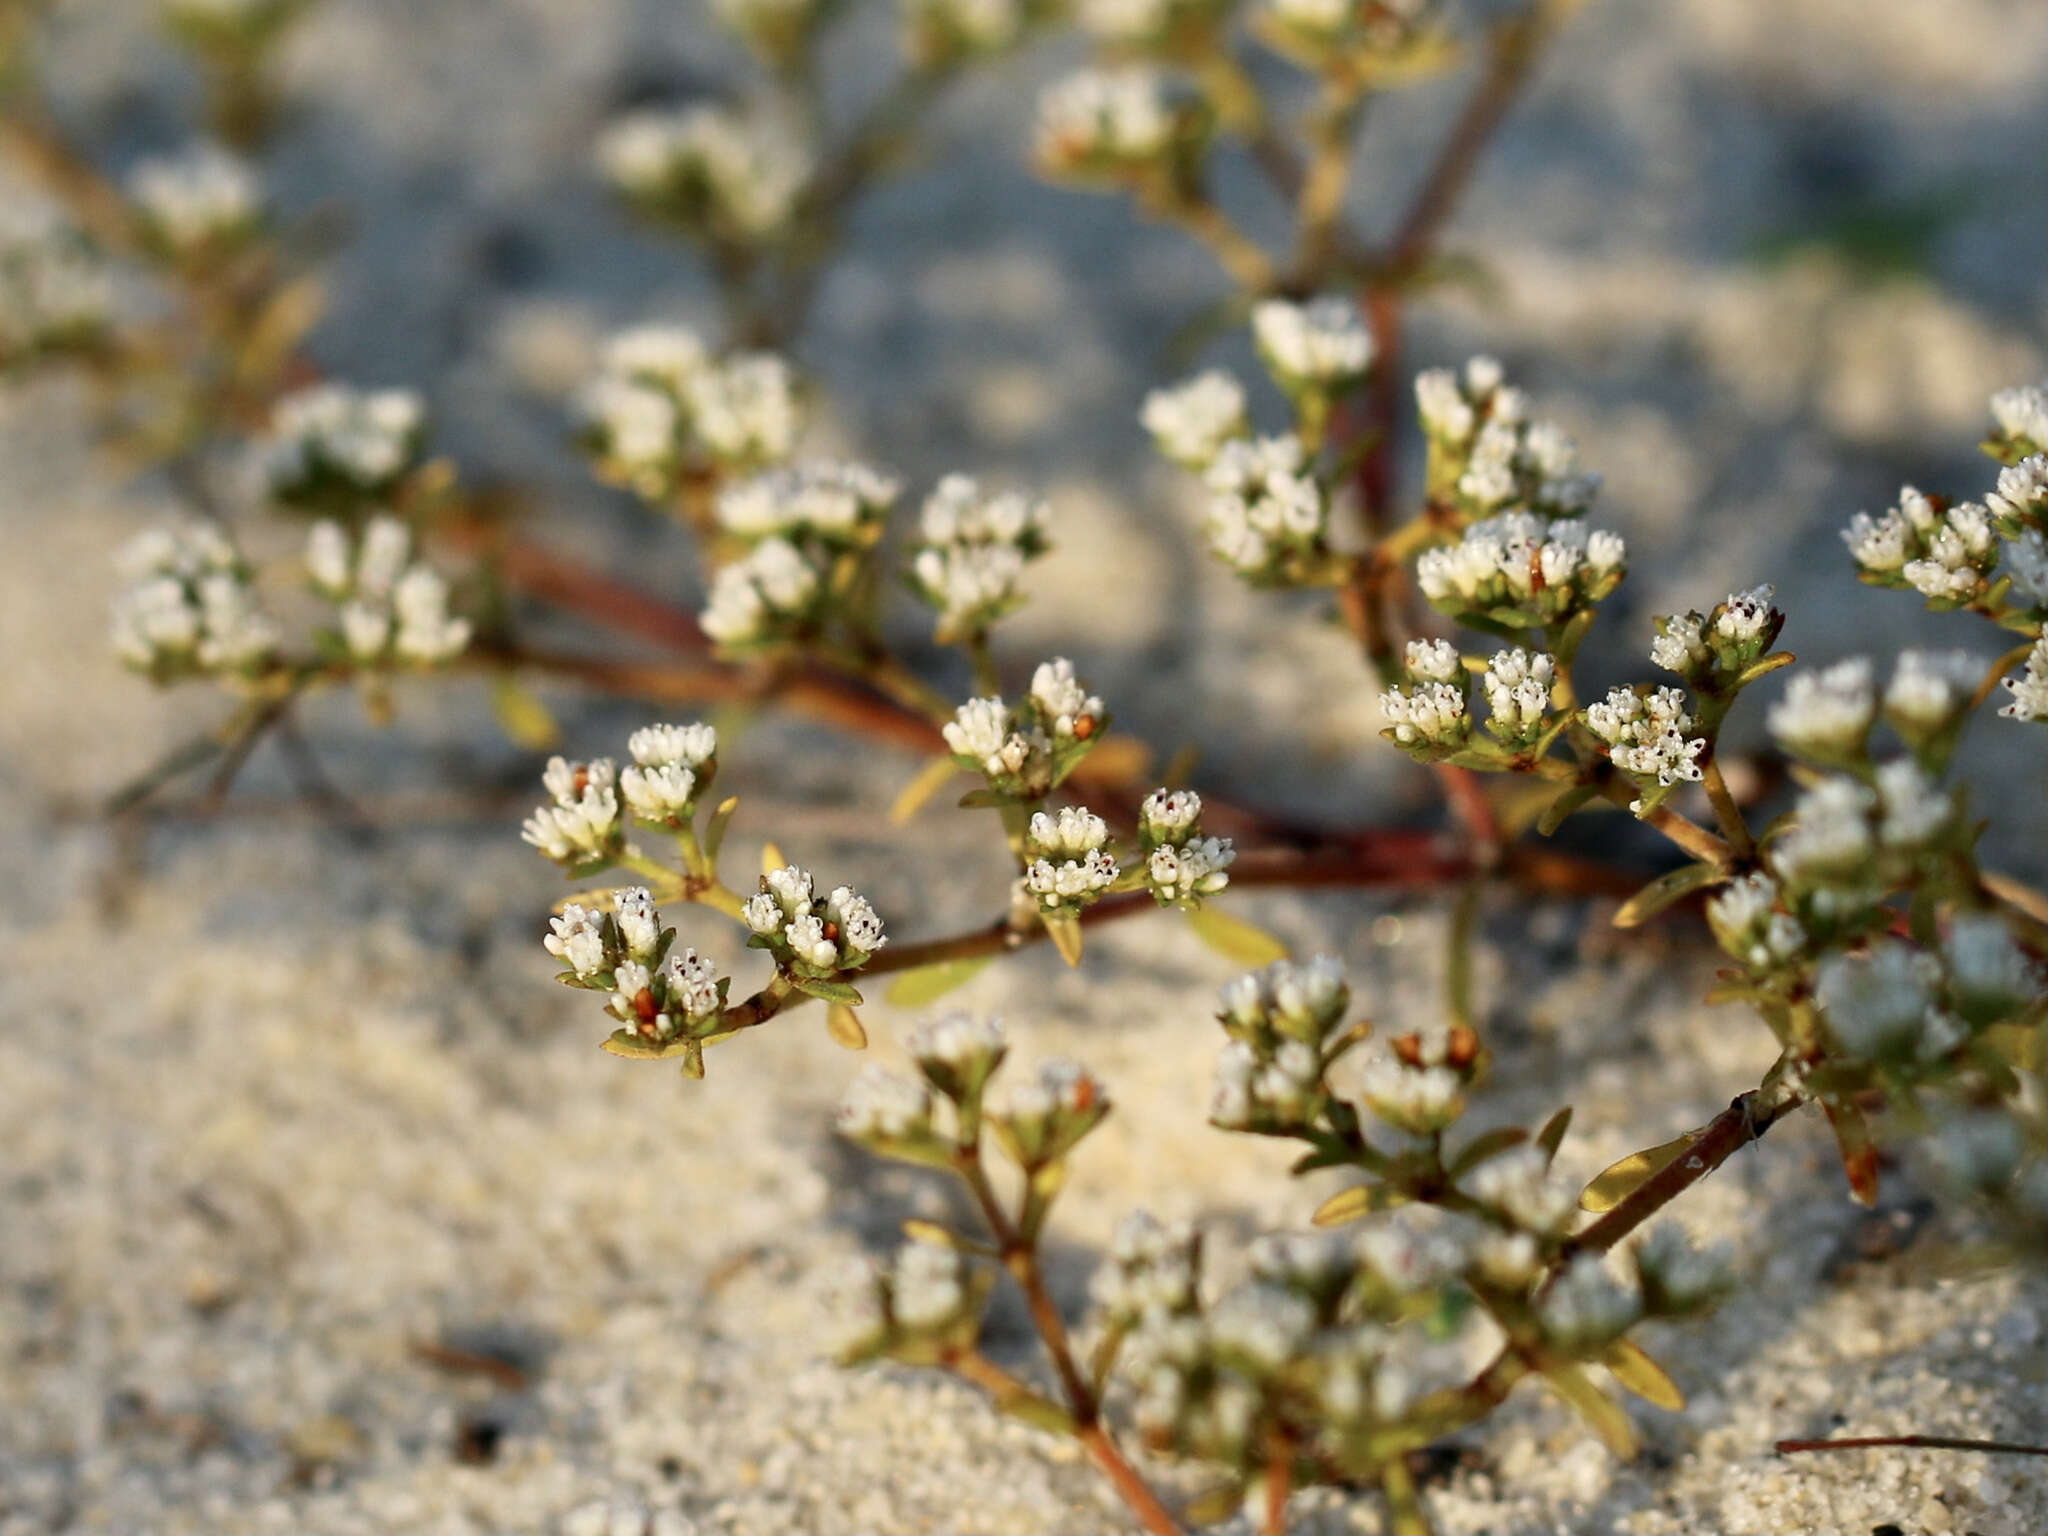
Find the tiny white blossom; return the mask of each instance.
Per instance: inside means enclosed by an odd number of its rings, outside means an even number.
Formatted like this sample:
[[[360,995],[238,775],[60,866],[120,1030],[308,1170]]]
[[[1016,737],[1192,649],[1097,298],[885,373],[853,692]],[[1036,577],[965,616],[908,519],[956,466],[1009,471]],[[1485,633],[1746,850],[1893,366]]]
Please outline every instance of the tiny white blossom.
[[[1148,794],[1141,807],[1141,823],[1157,839],[1168,840],[1191,829],[1201,817],[1202,803],[1199,794],[1191,789],[1161,789]]]
[[[1381,692],[1378,702],[1382,713],[1389,722],[1394,740],[1403,745],[1445,745],[1458,743],[1469,729],[1466,691],[1462,686],[1446,682],[1432,682],[1397,687]]]
[[[1804,793],[1795,806],[1794,824],[1772,847],[1771,860],[1784,882],[1797,888],[1830,884],[1855,876],[1870,857],[1874,846],[1867,816],[1875,800],[1870,791],[1847,777],[1831,777]]]
[[[1211,494],[1203,525],[1212,552],[1246,576],[1272,575],[1290,552],[1309,553],[1321,543],[1328,525],[1327,497],[1307,463],[1305,450],[1295,435],[1257,439],[1237,438],[1223,444],[1206,471],[1205,480]]]
[[[1055,738],[1063,740],[1083,733],[1082,721],[1099,722],[1105,712],[1102,699],[1088,693],[1077,677],[1071,662],[1064,658],[1055,658],[1039,665],[1034,671],[1030,693],[1046,719]]]
[[[1609,746],[1614,765],[1638,779],[1666,786],[1702,778],[1702,770],[1697,760],[1705,750],[1705,738],[1688,735],[1694,723],[1680,690],[1666,686],[1645,696],[1624,688],[1612,689],[1605,700],[1586,707],[1586,725]]]
[[[748,239],[766,239],[787,224],[812,170],[796,139],[782,127],[720,107],[700,104],[678,111],[647,110],[631,114],[610,125],[599,139],[595,155],[601,173],[628,195],[675,211],[687,219],[706,219]]]
[[[2001,432],[2008,438],[2026,440],[2048,449],[2048,381],[2039,385],[2015,387],[1999,391],[1990,398],[1990,410]]]
[[[1878,708],[1869,660],[1857,656],[1816,672],[1804,672],[1794,677],[1783,698],[1767,712],[1766,723],[1773,736],[1790,752],[1826,760],[1859,756]]]
[[[651,893],[646,887],[629,887],[618,892],[615,899],[614,912],[622,940],[629,955],[643,961],[650,959],[658,946],[661,929],[659,912],[654,905]]]
[[[2048,638],[2037,643],[2028,655],[2024,676],[2003,678],[2002,683],[2012,696],[2011,701],[1999,710],[2000,716],[2027,721],[2048,721]]]
[[[852,1140],[911,1140],[930,1132],[933,1103],[931,1093],[923,1083],[877,1065],[869,1065],[854,1079],[837,1110],[836,1129]]]
[[[361,391],[331,383],[311,386],[284,397],[272,410],[270,435],[263,452],[262,467],[272,494],[288,502],[313,493],[325,482],[341,481],[360,494],[385,490],[410,467],[419,450],[425,411],[418,395],[408,390]]]
[[[688,379],[683,397],[695,435],[715,458],[736,463],[771,462],[789,455],[802,420],[788,363],[773,353],[735,353],[714,368],[703,370]]]
[[[607,338],[601,355],[604,374],[657,386],[672,397],[681,398],[691,382],[711,365],[710,355],[699,336],[689,328],[667,324],[649,324],[630,328]]]
[[[699,620],[707,636],[722,646],[740,646],[775,639],[784,624],[801,618],[819,589],[820,575],[799,547],[777,536],[760,541],[744,558],[721,569],[713,579],[707,605]]]
[[[1538,1300],[1536,1314],[1547,1338],[1568,1348],[1593,1346],[1608,1342],[1626,1331],[1641,1313],[1642,1297],[1632,1280],[1619,1280],[1595,1253],[1575,1257]]]
[[[1577,1205],[1577,1189],[1553,1171],[1548,1157],[1538,1148],[1525,1144],[1484,1162],[1467,1177],[1466,1186],[1472,1196],[1517,1226],[1544,1235],[1564,1229]]]
[[[1555,660],[1550,655],[1516,648],[1495,652],[1481,678],[1489,709],[1488,729],[1503,742],[1521,742],[1538,734],[1550,709],[1551,692],[1556,676]]]
[[[1833,955],[1820,964],[1815,993],[1829,1028],[1847,1052],[1865,1059],[1913,1051],[1919,1046],[1934,1006],[1934,989],[1940,978],[1940,966],[1933,958],[1892,940],[1874,944],[1866,955]]]
[[[1163,154],[1176,128],[1177,115],[1159,72],[1137,65],[1108,69],[1082,69],[1055,82],[1041,92],[1037,104],[1036,151],[1040,163],[1051,171],[1086,168],[1097,162],[1145,162]]]
[[[698,778],[691,770],[669,762],[652,766],[630,765],[620,773],[619,788],[631,813],[644,820],[661,823],[686,816],[696,796]]]
[[[1356,305],[1340,298],[1322,298],[1303,305],[1275,298],[1259,302],[1252,311],[1252,329],[1260,353],[1282,382],[1327,388],[1365,375],[1373,359],[1373,342]]]
[[[1880,766],[1875,777],[1881,814],[1878,826],[1880,838],[1889,847],[1915,850],[1926,845],[1948,825],[1955,811],[1953,799],[1910,758],[1901,758]]]
[[[2039,520],[2048,515],[2048,453],[2037,453],[2000,470],[1995,491],[1986,497],[1986,507],[1994,518],[2008,525]]]
[[[145,160],[129,175],[128,190],[151,230],[175,253],[195,253],[252,227],[260,212],[260,186],[255,171],[246,161],[214,145],[200,143],[173,155]]]
[[[953,1250],[930,1243],[910,1242],[899,1250],[891,1277],[894,1318],[901,1327],[913,1332],[936,1332],[959,1320],[970,1299],[965,1256]]]
[[[567,903],[558,916],[550,919],[551,933],[542,941],[546,950],[561,960],[579,977],[587,977],[605,968],[607,955],[600,914],[575,903]]]
[[[1232,1289],[1211,1310],[1207,1319],[1213,1344],[1240,1365],[1259,1372],[1276,1372],[1305,1347],[1314,1330],[1315,1318],[1310,1302],[1293,1291],[1269,1284],[1254,1283]]]
[[[1204,837],[1155,848],[1147,857],[1147,875],[1157,897],[1163,901],[1187,901],[1219,892],[1228,885],[1228,868],[1235,860],[1235,851],[1230,839]]]
[[[1941,731],[1956,720],[1968,706],[1983,674],[1983,664],[1967,652],[1906,650],[1899,655],[1882,703],[1886,718],[1911,740]]]
[[[1145,400],[1141,420],[1165,457],[1190,469],[1205,470],[1225,442],[1245,432],[1247,423],[1245,394],[1237,379],[1222,370],[1210,369],[1171,388],[1152,391]]]
[[[644,766],[672,766],[696,770],[716,755],[717,737],[715,728],[707,724],[693,723],[687,725],[655,724],[635,730],[628,739],[628,749],[636,764]]]
[[[1407,641],[1404,651],[1405,666],[1412,677],[1419,681],[1450,684],[1461,681],[1466,674],[1458,648],[1447,640],[1428,639]]]
[[[746,539],[811,532],[830,540],[847,540],[867,529],[878,528],[901,488],[898,481],[857,462],[817,461],[770,470],[725,488],[714,505],[720,525]]]

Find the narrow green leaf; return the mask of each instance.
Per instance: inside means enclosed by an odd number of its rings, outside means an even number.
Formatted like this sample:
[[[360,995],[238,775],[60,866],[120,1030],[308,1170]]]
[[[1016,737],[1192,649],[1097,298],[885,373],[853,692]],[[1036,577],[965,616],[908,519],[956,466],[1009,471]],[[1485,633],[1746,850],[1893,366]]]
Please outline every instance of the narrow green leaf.
[[[1616,914],[1613,921],[1615,927],[1628,928],[1640,925],[1696,891],[1727,882],[1731,877],[1727,872],[1711,864],[1695,863],[1670,873],[1642,888]]]
[[[1579,1201],[1581,1209],[1598,1214],[1610,1210],[1685,1151],[1695,1139],[1695,1133],[1688,1132],[1672,1141],[1631,1154],[1606,1168],[1587,1185]]]
[[[1544,1125],[1536,1137],[1537,1145],[1544,1151],[1547,1160],[1554,1161],[1573,1117],[1573,1107],[1566,1106],[1555,1113]]]
[[[1790,664],[1796,659],[1792,652],[1778,652],[1766,656],[1745,669],[1736,679],[1734,686],[1738,688],[1744,687],[1778,669]]]
[[[1261,967],[1287,957],[1290,952],[1286,944],[1264,928],[1210,905],[1187,909],[1189,925],[1198,938],[1215,952],[1236,963],[1251,967]]]
[[[1593,1382],[1577,1364],[1557,1362],[1546,1367],[1545,1376],[1555,1391],[1583,1417],[1615,1455],[1624,1460],[1632,1458],[1640,1447],[1636,1433],[1625,1411]]]
[[[1396,1208],[1410,1202],[1408,1194],[1386,1183],[1362,1183],[1349,1186],[1327,1199],[1312,1217],[1312,1224],[1324,1227],[1344,1225],[1375,1213]]]
[[[1662,1366],[1632,1341],[1624,1338],[1615,1341],[1602,1357],[1602,1362],[1623,1387],[1656,1406],[1671,1411],[1682,1411],[1686,1404],[1684,1394]]]
[[[738,796],[724,799],[715,809],[706,824],[701,840],[701,845],[708,865],[715,873],[722,843],[739,803]]]
[[[959,799],[957,806],[964,809],[997,808],[1014,803],[1014,797],[1002,793],[990,787],[985,786],[968,792]]]
[[[609,1053],[623,1058],[647,1060],[664,1060],[687,1055],[698,1042],[685,1039],[676,1039],[660,1043],[648,1041],[628,1029],[618,1029],[601,1042],[601,1048]]]
[[[560,740],[559,727],[552,713],[544,703],[510,673],[500,673],[494,681],[492,689],[492,707],[499,726],[509,740],[526,750],[543,751],[555,746]]]
[[[1595,797],[1595,791],[1592,785],[1573,785],[1568,787],[1553,800],[1536,823],[1537,831],[1545,837],[1554,834],[1566,819]]]
[[[992,963],[995,956],[986,955],[938,962],[903,972],[891,982],[887,994],[888,1000],[896,1006],[913,1009],[927,1006],[966,983]]]
[[[1083,930],[1075,913],[1062,911],[1057,913],[1041,913],[1041,920],[1050,939],[1062,957],[1070,967],[1078,967],[1083,951]]]
[[[824,978],[794,977],[794,984],[797,989],[811,996],[836,1004],[858,1005],[864,1002],[863,995],[848,983]]]
[[[909,822],[960,769],[950,755],[941,755],[930,760],[900,793],[891,807],[888,818],[891,825],[899,826]]]
[[[862,1022],[852,1007],[843,1002],[833,1001],[828,1008],[826,1017],[828,1032],[835,1043],[850,1051],[865,1050],[868,1044],[868,1038]]]

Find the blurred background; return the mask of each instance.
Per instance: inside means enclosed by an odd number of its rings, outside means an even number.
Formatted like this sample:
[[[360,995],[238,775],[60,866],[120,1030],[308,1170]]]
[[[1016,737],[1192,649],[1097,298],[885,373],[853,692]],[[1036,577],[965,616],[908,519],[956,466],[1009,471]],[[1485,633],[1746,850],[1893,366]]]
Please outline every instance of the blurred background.
[[[0,388],[0,786],[0,1531],[1069,1531],[1117,1526],[1086,1468],[946,1383],[818,1365],[826,1274],[928,1196],[831,1142],[827,1110],[856,1068],[806,1015],[714,1056],[705,1084],[600,1056],[591,1012],[552,987],[536,938],[559,881],[515,836],[539,763],[497,734],[481,684],[403,688],[390,732],[338,697],[306,721],[330,774],[378,826],[365,841],[309,816],[265,752],[221,817],[116,838],[97,804],[222,708],[204,689],[157,695],[115,667],[103,638],[112,549],[169,503],[93,454],[81,385],[59,379]],[[1413,306],[1407,369],[1493,351],[1608,479],[1593,520],[1627,535],[1634,568],[1587,650],[1594,685],[1646,677],[1651,616],[1771,579],[1803,660],[1924,643],[1998,651],[1995,635],[1856,584],[1837,530],[1900,486],[1981,495],[1987,394],[2048,373],[2048,10],[2030,0],[1590,0],[1553,45],[1446,237],[1474,276]],[[1059,651],[1155,745],[1200,747],[1204,788],[1354,823],[1430,812],[1428,781],[1378,741],[1374,687],[1313,601],[1249,594],[1200,553],[1194,486],[1155,458],[1136,419],[1145,391],[1210,360],[1253,372],[1240,333],[1189,348],[1187,323],[1231,291],[1206,252],[1115,199],[1046,186],[1025,165],[1035,90],[1085,52],[1062,40],[975,74],[946,94],[916,167],[861,202],[792,355],[819,388],[811,447],[856,453],[905,475],[914,497],[956,468],[1048,495],[1056,547],[998,646],[1011,670]],[[609,330],[651,319],[720,331],[715,292],[694,256],[627,217],[591,170],[592,139],[622,109],[745,90],[745,54],[688,0],[323,0],[286,43],[267,188],[286,217],[329,209],[345,224],[312,352],[337,379],[418,388],[466,478],[523,487],[535,538],[695,604],[688,538],[592,480],[569,440],[569,403]],[[1520,1403],[1445,1474],[1436,1506],[1447,1531],[2038,1530],[2038,1473],[1905,1462],[1891,1478],[1768,1460],[1770,1437],[1832,1427],[2039,1437],[2040,1293],[2006,1276],[1951,1282],[1914,1263],[1925,1210],[1901,1194],[1896,1255],[1842,1201],[1823,1132],[1797,1125],[1702,1188],[1692,1220],[1741,1244],[1751,1296],[1669,1346],[1694,1408],[1651,1424],[1653,1455],[1620,1469],[1545,1403]],[[1238,1229],[1301,1222],[1323,1193],[1202,1125],[1221,962],[1163,919],[1107,934],[1078,974],[1039,954],[984,974],[963,999],[1005,1013],[1029,1057],[1071,1051],[1102,1070],[1123,1107],[1071,1196],[1061,1270],[1073,1298],[1120,1211],[1140,1201]],[[1505,1070],[1491,1109],[1504,1121],[1578,1101],[1570,1160],[1587,1171],[1711,1115],[1771,1059],[1763,1029],[1694,1003],[1712,961],[1661,932],[1616,948],[1598,910],[1523,907],[1504,894],[1489,913],[1481,988]],[[1000,907],[1004,871],[979,822],[935,811],[897,835],[882,815],[917,763],[765,716],[720,754],[739,829],[870,893],[898,935],[921,938]],[[113,174],[190,137],[199,85],[140,0],[64,0],[51,23],[47,80],[67,132]],[[1434,1008],[1442,911],[1431,901],[1271,894],[1247,908],[1299,946],[1343,952],[1377,1018]],[[1393,96],[1373,111],[1351,195],[1362,228],[1385,231],[1463,98],[1469,71]],[[1990,721],[1968,753],[2000,865],[2037,878],[2048,864],[2039,734]],[[856,0],[830,49],[831,110],[856,112],[894,68],[894,12]],[[571,750],[614,752],[647,711],[550,692]],[[1225,166],[1224,196],[1256,232],[1283,228],[1246,170]],[[879,1008],[869,1024],[884,1055],[909,1021]],[[1356,1515],[1334,1496],[1310,1516],[1337,1531]],[[1761,740],[1754,707],[1729,739]]]

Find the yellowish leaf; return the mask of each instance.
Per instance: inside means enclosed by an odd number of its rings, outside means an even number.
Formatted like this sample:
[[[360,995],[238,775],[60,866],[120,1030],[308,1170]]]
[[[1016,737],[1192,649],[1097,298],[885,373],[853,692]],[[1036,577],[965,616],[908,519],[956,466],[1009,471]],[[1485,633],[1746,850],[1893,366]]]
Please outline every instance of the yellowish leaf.
[[[1054,914],[1041,914],[1041,920],[1050,939],[1062,957],[1070,967],[1078,967],[1083,951],[1083,931],[1077,916],[1068,911]]]
[[[855,1010],[847,1004],[836,1002],[827,1005],[827,1029],[833,1041],[845,1049],[855,1051],[864,1050],[868,1043],[865,1029]]]
[[[992,954],[955,960],[943,961],[902,972],[890,985],[887,995],[892,1005],[912,1009],[925,1007],[967,982],[993,962]]]
[[[1261,967],[1288,956],[1289,947],[1276,936],[1255,924],[1209,905],[1188,910],[1188,921],[1196,936],[1217,953],[1234,962],[1250,967]]]
[[[911,820],[952,777],[960,769],[950,756],[939,756],[930,760],[900,793],[890,809],[889,820],[892,825],[902,825]]]
[[[765,875],[788,866],[788,861],[776,843],[769,841],[764,843],[761,855],[761,871]]]
[[[530,751],[544,751],[558,744],[560,737],[559,728],[551,712],[544,703],[514,677],[501,672],[493,683],[492,702],[497,721],[508,739],[517,745]]]
[[[1589,1378],[1579,1366],[1566,1362],[1558,1362],[1545,1369],[1546,1378],[1561,1397],[1583,1417],[1615,1455],[1624,1460],[1632,1458],[1639,1448],[1638,1438],[1627,1413]]]
[[[1631,1154],[1606,1168],[1587,1185],[1580,1198],[1581,1209],[1598,1214],[1610,1210],[1669,1164],[1692,1144],[1696,1133],[1689,1132],[1669,1142]]]
[[[1684,1394],[1660,1364],[1633,1342],[1625,1338],[1616,1341],[1602,1357],[1602,1362],[1622,1386],[1656,1406],[1672,1411],[1681,1411],[1685,1406]]]

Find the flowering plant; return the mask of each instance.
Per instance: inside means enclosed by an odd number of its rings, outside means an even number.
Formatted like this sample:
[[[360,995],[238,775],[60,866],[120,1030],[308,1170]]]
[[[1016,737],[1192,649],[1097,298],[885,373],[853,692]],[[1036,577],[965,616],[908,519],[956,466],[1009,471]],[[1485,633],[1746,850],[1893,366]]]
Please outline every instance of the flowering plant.
[[[110,437],[175,471],[227,456],[248,468],[234,516],[195,495],[191,517],[130,544],[112,620],[116,656],[155,685],[214,683],[234,700],[229,718],[121,797],[131,809],[204,761],[232,771],[313,689],[348,688],[389,719],[400,677],[484,673],[508,735],[539,755],[561,734],[529,682],[565,679],[661,705],[772,700],[926,757],[892,813],[900,824],[958,779],[1010,887],[1005,909],[963,932],[907,941],[852,883],[830,884],[768,844],[757,876],[734,875],[716,722],[647,723],[616,758],[549,755],[523,839],[575,881],[540,939],[566,987],[598,994],[605,1051],[705,1076],[708,1050],[818,1004],[840,1046],[867,1045],[867,987],[926,1008],[998,957],[1042,941],[1081,967],[1091,927],[1162,911],[1246,968],[1216,999],[1214,1128],[1292,1145],[1294,1176],[1332,1185],[1310,1231],[1259,1234],[1228,1284],[1211,1234],[1133,1213],[1099,1271],[1086,1318],[1068,1317],[1047,1285],[1041,1252],[1071,1167],[1114,1107],[1111,1084],[1068,1060],[1017,1068],[1001,1022],[943,1011],[906,1035],[909,1073],[871,1067],[851,1082],[836,1129],[867,1151],[958,1180],[979,1226],[914,1222],[900,1251],[849,1281],[844,1359],[952,1371],[1034,1426],[1076,1439],[1147,1529],[1170,1532],[1244,1508],[1276,1532],[1305,1486],[1376,1489],[1395,1531],[1428,1529],[1420,1459],[1537,1380],[1622,1457],[1638,1445],[1624,1392],[1669,1409],[1684,1399],[1636,1329],[1700,1313],[1732,1283],[1727,1260],[1650,1219],[1786,1115],[1817,1105],[1833,1128],[1851,1195],[1875,1200],[1884,1146],[1923,1149],[1937,1176],[1999,1217],[2011,1249],[2037,1248],[2048,1201],[2048,1125],[2038,1089],[2048,908],[1982,862],[1957,750],[1970,720],[2002,688],[2006,730],[2048,721],[2048,385],[1998,394],[1984,447],[2001,468],[1980,502],[1915,491],[1845,531],[1854,574],[2018,636],[2002,658],[1925,651],[1793,672],[1763,715],[1794,787],[1780,815],[1726,766],[1722,733],[1750,690],[1793,663],[1768,583],[1656,621],[1637,641],[1661,676],[1581,695],[1585,652],[1630,566],[1623,537],[1593,522],[1601,481],[1491,357],[1400,376],[1400,309],[1437,280],[1437,242],[1473,155],[1570,5],[1533,0],[1465,39],[1430,0],[1085,0],[1074,9],[1100,58],[1043,93],[1029,156],[1050,181],[1123,195],[1206,246],[1231,278],[1263,383],[1211,366],[1147,396],[1141,426],[1199,499],[1198,542],[1250,589],[1320,598],[1354,639],[1390,743],[1440,788],[1452,831],[1302,829],[1151,767],[1073,660],[997,650],[1059,530],[1039,495],[957,472],[923,486],[861,461],[808,455],[809,386],[786,355],[857,195],[902,166],[921,111],[954,79],[1060,27],[1064,9],[1023,0],[905,0],[902,77],[839,141],[824,135],[814,65],[837,7],[811,0],[720,0],[718,15],[758,58],[758,100],[637,110],[598,135],[594,167],[631,212],[701,249],[725,301],[724,343],[664,320],[618,333],[563,418],[598,477],[693,539],[704,579],[694,615],[532,545],[433,446],[422,396],[321,380],[303,344],[320,308],[299,244],[270,218],[255,162],[203,143],[105,178],[29,102],[9,120],[52,202],[0,229],[0,364],[80,367],[104,385]],[[1776,1049],[1770,1069],[1723,1113],[1576,1186],[1557,1170],[1571,1108],[1532,1125],[1471,1129],[1493,1059],[1471,996],[1472,913],[1488,881],[1540,894],[1613,890],[1625,869],[1533,845],[1594,810],[1623,811],[1670,841],[1677,861],[1618,905],[1623,929],[1696,905],[1727,961],[1712,997],[1749,1008]],[[1231,909],[1243,888],[1389,883],[1457,887],[1443,1016],[1371,1020],[1332,957],[1301,958]],[[1365,106],[1476,46],[1486,62],[1468,110],[1390,241],[1368,241],[1347,217],[1346,190]],[[252,151],[271,107],[270,62],[304,0],[177,0],[166,17],[210,72],[216,131]],[[517,621],[512,591],[688,651],[686,666],[548,649]],[[1221,200],[1218,155],[1242,150],[1292,213],[1283,250],[1255,238]],[[1004,1282],[1020,1294],[1046,1356],[1043,1378],[991,1358],[984,1314]],[[143,278],[182,321],[147,347],[117,311],[115,273]],[[1210,1492],[1174,1509],[1133,1448],[1202,1467]],[[949,665],[913,665],[888,616],[905,592]],[[1410,397],[1427,458],[1420,488],[1403,496],[1392,442]],[[236,536],[284,525],[303,549],[283,583]],[[758,954],[746,983],[713,960],[718,922]],[[302,585],[325,617],[295,629],[274,599]],[[1283,65],[1314,104],[1296,120],[1265,78]],[[1490,1350],[1475,1372],[1450,1344]]]

